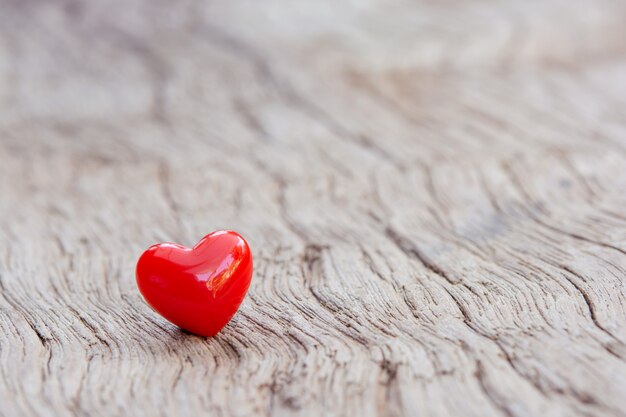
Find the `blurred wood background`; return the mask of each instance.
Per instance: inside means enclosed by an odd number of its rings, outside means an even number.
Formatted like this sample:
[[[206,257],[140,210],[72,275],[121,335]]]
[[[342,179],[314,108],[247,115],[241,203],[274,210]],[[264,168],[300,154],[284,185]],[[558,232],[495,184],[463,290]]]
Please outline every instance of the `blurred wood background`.
[[[626,416],[626,2],[613,0],[411,1],[109,1],[93,2],[0,0],[0,415],[40,415],[389,416]],[[213,229],[239,230],[253,247],[256,269],[249,295],[233,321],[215,338],[205,339],[182,332],[149,310],[135,289],[134,262],[146,247],[162,240],[191,245]]]

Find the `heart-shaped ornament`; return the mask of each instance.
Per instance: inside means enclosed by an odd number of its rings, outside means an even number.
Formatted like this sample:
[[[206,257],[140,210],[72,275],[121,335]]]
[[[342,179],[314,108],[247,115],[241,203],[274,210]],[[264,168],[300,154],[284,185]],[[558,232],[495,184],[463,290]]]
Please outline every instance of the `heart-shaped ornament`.
[[[163,243],[152,246],[144,252],[138,261],[136,269],[136,277],[139,290],[149,305],[166,319],[178,326],[193,333],[204,336],[214,336],[226,325],[237,311],[245,296],[250,285],[253,269],[252,255],[246,241],[234,231],[217,231],[206,236],[191,249],[177,244]]]

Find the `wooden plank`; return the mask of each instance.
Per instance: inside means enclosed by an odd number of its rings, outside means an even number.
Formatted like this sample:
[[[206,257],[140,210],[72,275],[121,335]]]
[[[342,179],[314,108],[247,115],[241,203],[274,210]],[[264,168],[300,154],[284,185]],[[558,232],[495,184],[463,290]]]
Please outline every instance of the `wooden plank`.
[[[617,1],[403,2],[264,2],[60,2],[0,2],[0,415],[240,415],[626,416],[626,114],[626,3]],[[257,265],[249,295],[233,321],[216,338],[206,339],[184,333],[156,315],[141,300],[134,283],[134,265],[143,248],[161,240],[191,245],[206,233],[219,228],[236,229],[250,241]]]

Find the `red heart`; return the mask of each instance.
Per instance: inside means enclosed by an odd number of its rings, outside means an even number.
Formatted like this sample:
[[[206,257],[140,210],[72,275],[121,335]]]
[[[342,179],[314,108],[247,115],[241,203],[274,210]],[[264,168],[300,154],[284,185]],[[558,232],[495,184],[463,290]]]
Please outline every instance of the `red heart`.
[[[236,312],[244,298],[249,287],[253,270],[252,257],[249,247],[243,237],[233,231],[217,231],[206,236],[191,249],[172,243],[163,243],[152,246],[142,254],[137,264],[136,275],[138,288],[148,304],[169,321],[182,328],[196,334],[204,336],[214,336],[227,324]]]

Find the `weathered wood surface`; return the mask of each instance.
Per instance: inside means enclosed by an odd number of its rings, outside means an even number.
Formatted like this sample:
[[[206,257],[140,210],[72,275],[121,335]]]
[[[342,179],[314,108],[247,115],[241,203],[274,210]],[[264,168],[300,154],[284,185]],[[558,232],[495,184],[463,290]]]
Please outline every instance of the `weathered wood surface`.
[[[175,415],[446,416],[625,416],[626,408],[626,5],[625,1],[379,1],[357,2],[218,1],[206,3],[151,1],[54,2],[2,0],[0,7],[0,406],[1,415]],[[142,302],[134,283],[134,263],[144,248],[161,240],[191,245],[210,230],[232,228],[247,236],[255,255],[256,269],[249,295],[233,321],[215,339],[187,335],[157,316]]]

